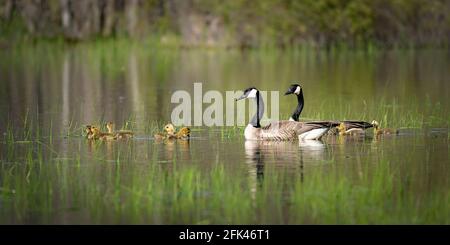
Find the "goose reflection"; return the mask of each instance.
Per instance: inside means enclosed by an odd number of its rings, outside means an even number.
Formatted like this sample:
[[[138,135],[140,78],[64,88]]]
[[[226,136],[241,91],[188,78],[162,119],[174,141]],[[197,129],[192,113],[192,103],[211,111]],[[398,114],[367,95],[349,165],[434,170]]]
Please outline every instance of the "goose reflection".
[[[293,167],[299,169],[300,178],[303,182],[304,162],[320,162],[326,158],[326,147],[323,142],[316,140],[302,140],[297,142],[293,141],[245,141],[245,151],[250,183],[250,191],[253,199],[255,199],[257,190],[262,187],[264,176],[265,164],[273,164],[281,166]]]
[[[256,141],[245,141],[245,146],[246,162],[248,167],[250,192],[252,200],[255,201],[256,199],[256,195],[257,189],[262,187],[263,180],[264,176],[264,156],[261,149],[261,144],[264,142]]]
[[[299,140],[298,144],[300,152],[300,156],[301,164],[304,158],[305,158],[309,161],[318,161],[325,160],[326,158],[325,152],[326,148],[325,144],[321,141],[317,140]]]

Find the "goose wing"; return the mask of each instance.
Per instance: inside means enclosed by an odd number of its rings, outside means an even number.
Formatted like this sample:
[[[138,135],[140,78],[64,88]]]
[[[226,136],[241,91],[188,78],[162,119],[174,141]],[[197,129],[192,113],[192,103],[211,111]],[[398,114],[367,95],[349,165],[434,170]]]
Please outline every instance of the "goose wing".
[[[304,122],[302,126],[297,133],[300,135],[306,133],[307,133],[316,129],[326,129],[325,131],[321,131],[321,132],[326,133],[329,129],[338,125],[339,125],[339,123],[330,121],[316,121],[312,122]]]
[[[309,121],[307,122],[303,122],[306,124],[314,125],[318,127],[334,127],[339,126],[340,122],[338,121]]]
[[[284,121],[280,121],[274,122],[266,126],[261,128],[261,133],[260,135],[261,139],[270,140],[293,140],[297,139],[298,135],[316,129],[329,128],[335,125],[333,122],[327,121],[304,122],[300,122],[283,120]]]
[[[301,127],[301,123],[294,121],[290,121],[285,120],[281,121],[273,122],[261,128],[260,137],[261,139],[268,140],[292,140],[296,139],[298,134],[297,131],[299,131]]]
[[[374,126],[370,123],[363,121],[356,121],[351,120],[347,121],[343,121],[347,129],[360,128],[365,129],[373,127]]]

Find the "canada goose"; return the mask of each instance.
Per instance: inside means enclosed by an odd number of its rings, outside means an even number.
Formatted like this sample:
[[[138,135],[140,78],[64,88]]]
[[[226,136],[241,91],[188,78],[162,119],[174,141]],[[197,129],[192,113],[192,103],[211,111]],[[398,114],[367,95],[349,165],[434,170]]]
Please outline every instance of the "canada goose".
[[[134,136],[134,133],[132,131],[128,130],[121,130],[114,132],[114,123],[112,122],[108,122],[106,126],[108,130],[108,133],[113,135],[117,136],[118,139],[126,138],[130,138]]]
[[[375,136],[384,135],[388,135],[397,134],[398,132],[398,130],[389,128],[380,128],[380,124],[375,120],[373,120],[371,124],[373,125],[374,129],[374,134]]]
[[[297,138],[302,140],[313,139],[319,139],[323,134],[327,132],[329,128],[335,125],[333,122],[303,122],[289,121],[285,120],[271,123],[267,126],[261,127],[260,122],[264,112],[264,103],[259,91],[254,86],[245,90],[243,95],[236,100],[251,98],[256,99],[256,113],[255,115],[245,129],[244,135],[246,140],[292,140]]]
[[[108,140],[116,140],[117,138],[117,136],[110,133],[105,133],[100,131],[100,129],[94,126],[92,126],[91,129],[92,133],[92,137],[93,139]]]
[[[297,106],[292,115],[289,119],[291,121],[299,121],[299,117],[304,107],[304,98],[302,88],[299,84],[292,84],[285,93],[285,95],[294,94],[297,96],[297,100],[298,102]],[[335,121],[337,126],[341,125],[345,127],[345,131],[348,131],[347,134],[351,133],[352,134],[363,131],[368,128],[374,126],[370,123],[362,121],[350,120],[345,121]],[[340,134],[339,127],[334,127],[328,131],[327,134],[332,135]],[[344,129],[342,126],[341,130]]]
[[[290,118],[289,117],[289,121],[297,121],[298,123],[300,115],[304,107],[304,100],[303,91],[301,85],[297,84],[292,84],[285,93],[285,95],[294,94],[296,95],[298,103]],[[338,132],[336,128],[337,127],[333,127],[327,131],[325,135],[336,135]]]

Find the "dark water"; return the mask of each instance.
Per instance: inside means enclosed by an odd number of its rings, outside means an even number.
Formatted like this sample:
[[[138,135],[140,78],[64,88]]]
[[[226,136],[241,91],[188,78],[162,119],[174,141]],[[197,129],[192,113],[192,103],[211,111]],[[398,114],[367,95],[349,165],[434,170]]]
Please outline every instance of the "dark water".
[[[434,50],[422,51],[349,52],[333,53],[306,51],[269,51],[159,50],[146,47],[105,47],[77,46],[63,49],[39,46],[0,52],[0,131],[2,138],[0,145],[0,223],[207,223],[450,223],[449,140],[448,134],[450,57],[447,51]],[[292,81],[299,81],[303,85],[306,103],[302,119],[357,119],[369,121],[376,119],[385,125],[401,129],[399,134],[377,138],[370,131],[366,137],[326,137],[321,141],[299,142],[245,142],[242,127],[192,127],[191,141],[156,141],[152,138],[156,126],[169,121],[172,108],[170,97],[175,90],[193,91],[193,82],[203,82],[203,90],[236,91],[252,86],[265,90],[280,90],[280,119],[287,119],[295,106],[295,98],[282,95]],[[106,121],[115,121],[118,127],[126,127],[135,131],[136,137],[128,141],[108,142],[91,142],[80,136],[84,124],[99,124]]]

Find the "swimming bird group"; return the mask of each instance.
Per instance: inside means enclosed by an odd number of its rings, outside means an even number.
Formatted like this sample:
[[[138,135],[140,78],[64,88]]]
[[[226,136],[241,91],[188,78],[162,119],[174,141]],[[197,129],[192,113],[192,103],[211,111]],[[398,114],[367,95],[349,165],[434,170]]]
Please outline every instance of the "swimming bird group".
[[[366,129],[374,127],[374,134],[378,136],[384,134],[393,134],[397,131],[389,129],[381,129],[378,122],[374,120],[370,123],[363,121],[315,121],[299,122],[300,115],[304,107],[304,99],[302,87],[298,84],[294,84],[289,87],[285,95],[293,94],[296,95],[298,103],[289,120],[283,120],[271,123],[265,126],[261,126],[260,122],[264,112],[264,102],[259,90],[254,87],[245,89],[243,95],[235,100],[248,99],[252,99],[256,100],[256,113],[245,129],[244,134],[245,139],[250,140],[293,140],[298,138],[300,140],[318,140],[326,134],[330,132],[330,129],[337,129],[338,135],[349,135],[364,134]]]
[[[97,140],[108,141],[122,139],[128,139],[133,137],[134,133],[129,130],[124,130],[114,131],[114,123],[109,121],[106,125],[108,132],[102,132],[99,127],[90,125],[85,126],[86,138],[90,140]],[[164,126],[164,133],[158,133],[154,135],[155,140],[174,139],[178,139],[185,140],[189,139],[190,135],[190,129],[186,127],[182,128],[177,132],[173,124],[170,123]]]
[[[132,131],[128,130],[124,130],[114,131],[114,123],[109,121],[106,125],[108,132],[102,132],[99,127],[95,126],[88,125],[85,127],[86,137],[91,140],[109,140],[126,139],[131,138],[135,135]]]
[[[275,140],[279,141],[286,140],[317,140],[328,134],[337,134],[343,136],[364,135],[366,130],[373,127],[375,136],[390,134],[395,134],[398,132],[392,129],[380,128],[380,124],[374,120],[370,123],[369,122],[354,120],[332,121],[308,121],[300,122],[299,118],[304,107],[304,97],[302,87],[298,84],[292,84],[285,93],[285,95],[295,94],[297,98],[297,106],[288,120],[284,120],[273,122],[265,126],[260,125],[264,112],[264,102],[259,90],[254,87],[246,88],[242,95],[236,101],[244,99],[254,99],[256,102],[256,113],[246,127],[244,133],[245,140]],[[114,123],[108,122],[106,125],[108,132],[102,132],[99,127],[89,125],[85,127],[86,137],[91,140],[115,140],[132,138],[134,135],[133,131],[125,130],[114,131]],[[169,123],[164,126],[164,132],[155,134],[154,140],[166,140],[177,139],[186,140],[190,138],[191,129],[184,127],[177,132],[173,123]]]

